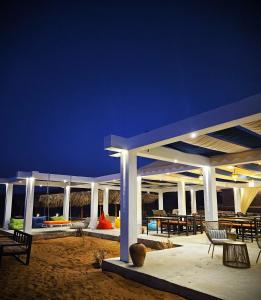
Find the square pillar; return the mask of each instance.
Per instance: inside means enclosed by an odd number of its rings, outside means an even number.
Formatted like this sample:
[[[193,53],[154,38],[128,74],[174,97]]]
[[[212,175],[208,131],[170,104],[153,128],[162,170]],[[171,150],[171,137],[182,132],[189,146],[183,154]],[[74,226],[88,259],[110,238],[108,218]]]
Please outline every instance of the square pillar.
[[[196,196],[196,190],[195,192],[192,188],[190,191],[191,197],[191,214],[196,213],[197,213],[197,209]]]
[[[217,197],[216,187],[216,183],[215,168],[206,166],[207,167],[203,167],[203,171],[204,191],[204,199],[205,219],[207,221],[218,221]]]
[[[181,215],[186,215],[186,199],[185,186],[185,182],[181,181],[183,182],[178,182],[178,214]]]
[[[98,184],[96,183],[92,183],[91,186],[91,202],[90,221],[89,228],[92,229],[96,229],[98,216]]]
[[[137,232],[138,234],[142,232],[142,179],[139,175],[137,178]]]
[[[24,215],[24,222],[23,231],[30,234],[32,230],[32,219],[33,215],[34,197],[34,193],[35,179],[32,177],[26,179],[26,194],[25,198]]]
[[[109,201],[109,189],[107,188],[105,188],[103,192],[103,211],[105,215],[109,215],[108,209]]]
[[[234,207],[235,213],[241,212],[241,192],[240,188],[233,188],[234,198]]]
[[[163,193],[161,190],[158,194],[158,210],[163,210]]]
[[[10,221],[12,209],[12,205],[13,191],[13,184],[7,183],[6,186],[5,207],[4,216],[3,224],[3,228],[5,229],[8,229],[8,226]]]
[[[136,153],[131,152],[124,149],[121,153],[121,188],[120,203],[121,207],[120,216],[121,220],[120,235],[120,259],[125,262],[129,262],[129,246],[132,244],[137,242],[137,158]]]
[[[65,220],[69,220],[69,216],[70,202],[70,186],[66,186],[64,189],[64,193],[63,210],[63,216]]]

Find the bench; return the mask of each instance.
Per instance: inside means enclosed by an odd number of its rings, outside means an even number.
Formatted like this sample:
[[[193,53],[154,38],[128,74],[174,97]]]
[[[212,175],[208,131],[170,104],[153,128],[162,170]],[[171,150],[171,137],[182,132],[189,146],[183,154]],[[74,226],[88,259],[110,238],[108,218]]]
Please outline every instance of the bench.
[[[1,267],[2,257],[5,256],[14,256],[17,260],[26,265],[29,265],[31,251],[32,239],[32,235],[23,232],[18,230],[14,230],[14,234],[13,235],[3,236],[0,237],[0,265]],[[20,258],[21,254],[26,256],[25,262]]]

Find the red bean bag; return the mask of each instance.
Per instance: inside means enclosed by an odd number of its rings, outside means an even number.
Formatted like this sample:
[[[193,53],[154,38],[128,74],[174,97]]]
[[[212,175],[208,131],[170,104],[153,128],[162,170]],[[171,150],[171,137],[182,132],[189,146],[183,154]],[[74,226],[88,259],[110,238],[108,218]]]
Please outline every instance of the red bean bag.
[[[111,222],[105,218],[104,212],[102,212],[102,214],[99,219],[99,223],[98,224],[97,229],[111,229],[113,228]]]

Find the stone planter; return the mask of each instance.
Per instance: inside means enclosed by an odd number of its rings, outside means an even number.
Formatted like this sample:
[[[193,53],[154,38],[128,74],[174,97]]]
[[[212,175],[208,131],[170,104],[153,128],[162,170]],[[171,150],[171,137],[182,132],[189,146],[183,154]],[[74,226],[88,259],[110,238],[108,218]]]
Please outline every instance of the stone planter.
[[[139,267],[143,266],[146,255],[146,247],[141,243],[134,243],[136,244],[132,244],[129,248],[130,255],[134,266]]]

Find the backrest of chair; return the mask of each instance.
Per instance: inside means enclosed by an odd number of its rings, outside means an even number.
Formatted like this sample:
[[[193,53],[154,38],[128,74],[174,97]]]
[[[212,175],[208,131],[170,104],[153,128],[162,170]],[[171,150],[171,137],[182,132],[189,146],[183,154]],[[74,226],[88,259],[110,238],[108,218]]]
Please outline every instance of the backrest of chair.
[[[219,229],[219,222],[217,221],[204,221],[203,224],[204,230],[207,231],[215,229]]]
[[[208,235],[209,235],[211,239],[226,239],[227,237],[227,235],[226,230],[223,230],[213,229],[208,231]]]
[[[32,235],[29,234],[21,231],[19,230],[14,230],[14,233],[13,238],[15,242],[16,240],[16,242],[24,244],[24,245],[26,248],[30,248],[32,243]]]
[[[153,214],[153,216],[166,216],[166,211],[164,210],[152,210]]]

